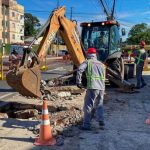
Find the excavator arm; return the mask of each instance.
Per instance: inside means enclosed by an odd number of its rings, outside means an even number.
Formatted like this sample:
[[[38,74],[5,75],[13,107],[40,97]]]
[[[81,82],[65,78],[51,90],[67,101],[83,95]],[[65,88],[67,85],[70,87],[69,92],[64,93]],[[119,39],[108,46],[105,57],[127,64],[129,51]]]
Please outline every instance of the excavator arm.
[[[41,78],[40,63],[47,54],[48,48],[50,45],[55,36],[58,31],[62,37],[65,43],[73,61],[76,66],[78,67],[85,59],[84,53],[82,49],[76,24],[76,23],[72,21],[67,19],[65,16],[65,7],[62,7],[58,9],[53,11],[48,20],[42,29],[34,39],[32,43],[30,44],[29,48],[24,50],[24,54],[20,66],[17,70],[12,70],[7,73],[6,78],[8,84],[18,92],[24,96],[36,97],[40,97],[41,95],[40,87],[41,83]],[[127,92],[127,90],[132,91],[133,87],[132,85],[127,82],[123,81],[109,68],[107,66],[107,72],[110,72],[107,74],[107,78],[116,84],[121,88],[125,89]],[[33,52],[30,48],[34,42],[43,32],[45,32],[44,36],[41,42],[38,50],[37,53]],[[32,57],[32,62],[29,62],[28,59],[29,56]]]
[[[77,31],[76,23],[72,21],[67,19],[65,16],[65,7],[62,7],[58,9],[53,11],[49,19],[44,26],[42,30],[35,38],[27,50],[25,48],[23,58],[20,66],[17,70],[9,71],[6,76],[7,83],[18,92],[24,96],[36,97],[40,97],[41,96],[40,87],[41,76],[40,67],[40,63],[47,54],[48,48],[49,47],[57,32],[59,31],[65,43],[74,63],[78,67],[85,59],[84,53],[83,53],[81,45],[79,38],[78,29]],[[42,40],[38,49],[37,53],[33,52],[30,48],[34,42],[45,30],[44,36]],[[32,55],[32,62],[30,63],[29,64],[28,59],[29,55],[31,57]]]
[[[76,23],[72,21],[67,19],[65,16],[65,11],[66,11],[65,7],[62,7],[55,11],[54,11],[52,16],[51,16],[49,25],[46,30],[45,34],[41,43],[38,50],[38,56],[41,61],[47,54],[47,51],[49,46],[54,38],[57,32],[59,31],[61,36],[65,43],[75,65],[78,66],[82,63],[85,59],[81,46],[81,45],[77,28]]]

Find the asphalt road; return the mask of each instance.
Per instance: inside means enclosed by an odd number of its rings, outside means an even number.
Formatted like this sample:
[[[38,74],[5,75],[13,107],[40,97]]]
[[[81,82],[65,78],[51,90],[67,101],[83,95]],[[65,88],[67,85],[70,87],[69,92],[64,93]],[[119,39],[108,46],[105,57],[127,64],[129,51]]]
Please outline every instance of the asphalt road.
[[[57,62],[55,62],[53,62],[49,64],[48,67],[49,69],[46,71],[42,71],[42,79],[45,80],[57,77],[62,75],[68,72],[69,71],[71,71],[73,67],[70,63],[60,62],[55,63]]]
[[[0,99],[3,99],[9,96],[13,96],[11,95],[16,94],[15,90],[14,90],[10,87],[8,85],[6,81],[0,81]]]
[[[46,71],[42,71],[41,74],[42,72],[41,76],[42,74],[42,79],[45,80],[60,76],[61,75],[62,75],[67,72],[72,70],[72,64],[71,66],[70,62],[66,62],[64,61],[60,58],[56,58],[58,57],[54,58],[49,58],[47,61],[48,70]],[[8,85],[6,81],[0,81],[0,99],[7,99],[7,97],[10,97],[14,95],[15,94],[17,94],[17,92]]]

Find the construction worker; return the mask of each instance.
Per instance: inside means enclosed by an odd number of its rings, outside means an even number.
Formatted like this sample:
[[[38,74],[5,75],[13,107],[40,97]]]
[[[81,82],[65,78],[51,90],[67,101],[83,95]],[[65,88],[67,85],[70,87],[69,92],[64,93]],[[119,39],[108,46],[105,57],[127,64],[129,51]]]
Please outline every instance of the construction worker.
[[[136,88],[139,89],[145,86],[146,86],[146,84],[142,76],[143,66],[144,68],[144,62],[146,58],[146,53],[145,48],[144,48],[146,44],[145,43],[144,41],[141,41],[139,45],[140,47],[140,49],[138,50],[133,50],[133,54],[135,55],[136,71],[136,73],[137,83]]]
[[[77,87],[82,88],[82,73],[84,72],[86,73],[87,83],[87,89],[84,101],[84,105],[83,110],[84,111],[83,124],[81,127],[82,130],[91,130],[91,120],[93,115],[92,113],[94,109],[96,113],[96,119],[99,123],[100,127],[102,128],[104,127],[103,106],[103,102],[105,86],[105,68],[103,64],[99,61],[97,59],[96,53],[96,49],[94,48],[89,48],[87,51],[87,58],[79,67],[77,71],[76,81],[77,85]]]
[[[10,64],[9,68],[10,70],[17,69],[17,65],[18,66],[20,61],[20,57],[18,53],[14,48],[13,51],[12,51],[10,56],[9,57]]]
[[[104,48],[104,49],[108,47],[108,37],[106,36],[104,31],[101,31],[100,36],[95,39],[94,44],[97,49]]]

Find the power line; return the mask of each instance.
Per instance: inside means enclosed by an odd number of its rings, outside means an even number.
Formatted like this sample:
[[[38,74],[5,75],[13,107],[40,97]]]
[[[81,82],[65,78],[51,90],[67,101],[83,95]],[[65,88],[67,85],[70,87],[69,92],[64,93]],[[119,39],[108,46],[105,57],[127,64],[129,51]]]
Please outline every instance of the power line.
[[[107,7],[107,11],[108,9],[110,14],[109,5],[111,4],[106,2],[108,1],[104,0],[105,6]]]
[[[72,12],[72,15],[74,15],[74,18],[79,18],[77,17],[81,18],[85,18],[86,15],[86,20],[88,18],[89,20],[91,16],[96,16],[94,17],[98,16],[97,17],[101,15],[101,16],[104,15],[97,12],[90,13],[82,12]],[[24,11],[27,13],[37,13],[35,14],[40,13],[46,13],[50,14],[51,12],[52,11],[40,10],[41,9],[37,10],[30,10],[32,9]],[[126,21],[130,23],[134,23],[136,22],[129,21],[125,19],[120,19],[117,17],[115,18],[118,20],[122,20]],[[71,15],[71,12],[67,11],[66,13],[68,16]],[[98,19],[93,19],[96,20]]]
[[[47,11],[39,10],[26,10],[25,13],[32,12],[30,13],[35,13],[33,12],[38,13],[38,12],[41,13],[51,13],[51,11]],[[84,15],[100,15],[100,13],[95,13],[97,12],[91,13],[79,12],[75,12],[72,14],[77,14],[81,15],[79,14]],[[70,14],[71,13],[67,11],[66,14]],[[71,8],[72,8],[72,7],[71,6]]]
[[[71,7],[70,10],[70,20],[72,20],[73,11],[73,7]]]
[[[24,12],[51,12],[49,11],[37,10],[27,10]]]

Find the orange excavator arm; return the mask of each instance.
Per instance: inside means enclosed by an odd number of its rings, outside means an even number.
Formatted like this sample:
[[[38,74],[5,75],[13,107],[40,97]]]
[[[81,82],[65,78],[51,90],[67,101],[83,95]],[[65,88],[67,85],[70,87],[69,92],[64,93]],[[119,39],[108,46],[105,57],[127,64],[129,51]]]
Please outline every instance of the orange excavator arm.
[[[78,66],[82,63],[85,59],[81,46],[81,45],[77,28],[76,23],[72,21],[67,19],[65,16],[65,11],[66,11],[65,7],[62,7],[57,10],[53,12],[53,14],[50,19],[49,25],[47,28],[38,50],[38,56],[41,61],[47,54],[47,51],[51,43],[57,32],[58,31],[59,31],[61,36],[64,41],[71,56],[75,65]]]
[[[78,67],[85,59],[84,53],[83,53],[81,45],[77,28],[76,23],[72,21],[67,19],[65,16],[65,7],[62,7],[58,9],[53,11],[49,19],[44,26],[44,27],[40,32],[35,38],[28,48],[30,48],[36,39],[45,31],[45,33],[38,50],[36,55],[34,51],[25,50],[24,53],[23,58],[20,66],[17,70],[9,71],[6,76],[7,83],[18,92],[24,96],[39,97],[41,96],[40,87],[41,76],[40,67],[40,63],[47,54],[48,48],[50,45],[57,32],[59,31],[65,43],[74,63]],[[27,57],[32,55],[32,62],[29,66]]]

